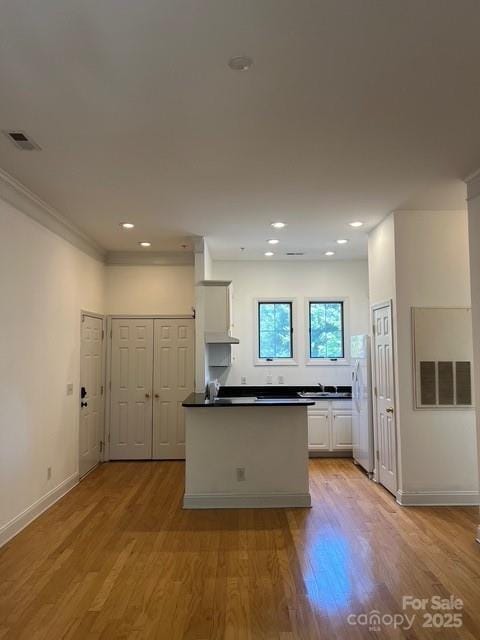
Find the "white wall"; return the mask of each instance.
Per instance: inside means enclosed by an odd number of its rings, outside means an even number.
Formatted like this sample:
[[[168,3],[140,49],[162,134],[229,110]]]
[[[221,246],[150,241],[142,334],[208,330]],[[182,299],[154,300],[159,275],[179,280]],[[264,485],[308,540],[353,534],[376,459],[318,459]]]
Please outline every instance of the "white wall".
[[[384,302],[395,299],[396,286],[395,281],[395,249],[394,216],[393,213],[380,223],[375,229],[370,232],[368,239],[368,260],[369,282],[369,291],[370,305]]]
[[[411,307],[453,306],[470,307],[470,285],[467,216],[464,211],[419,212],[399,211],[388,217],[369,235],[369,277],[372,303],[393,298],[393,321],[395,337],[396,413],[399,452],[399,490],[405,494],[434,494],[451,495],[454,502],[456,492],[465,493],[478,491],[478,483],[474,411],[469,409],[447,410],[414,410],[411,321]]]
[[[471,298],[473,333],[474,370],[476,417],[477,451],[477,461],[480,472],[480,175],[477,174],[468,184],[468,222],[469,244],[470,272]],[[477,540],[480,540],[480,524],[477,530]]]
[[[191,314],[194,303],[194,267],[186,265],[178,266],[122,266],[106,266],[106,306],[107,314],[131,314],[152,315]]]
[[[10,522],[48,493],[78,474],[78,433],[80,353],[80,310],[103,313],[104,287],[104,266],[7,204],[0,200],[0,314],[2,328],[0,342],[0,541]],[[74,383],[74,395],[66,396],[66,384]],[[47,481],[47,469],[52,466],[52,477]]]
[[[403,490],[409,492],[434,490],[439,491],[474,491],[478,489],[476,449],[475,416],[473,409],[445,410],[413,410],[413,371],[411,353],[411,307],[420,306],[433,307],[437,306],[466,307],[471,306],[467,215],[465,211],[453,212],[399,212],[395,214],[396,272],[397,280],[397,331],[399,360],[398,365],[398,385],[400,389],[399,408],[402,434]]]
[[[394,354],[398,354],[397,314],[397,294],[395,248],[395,214],[390,214],[375,228],[368,235],[368,263],[370,307],[376,304],[392,301],[392,317]],[[401,490],[403,486],[402,465],[402,452],[399,408],[395,406],[395,415],[397,431],[397,453],[398,489]],[[401,395],[398,385],[399,376],[398,369],[398,356],[393,361],[395,382],[395,399]],[[368,331],[371,335],[371,325]]]
[[[240,339],[240,345],[232,347],[234,360],[231,367],[221,378],[223,384],[238,385],[244,375],[248,385],[262,385],[267,383],[267,375],[273,375],[273,384],[278,384],[278,375],[283,376],[285,385],[315,384],[319,382],[326,384],[350,384],[351,376],[350,366],[323,365],[307,366],[305,362],[306,347],[305,298],[314,297],[347,297],[349,301],[349,329],[351,334],[368,333],[368,278],[366,261],[323,261],[269,262],[213,261],[213,279],[233,280],[233,335]],[[295,297],[297,305],[298,366],[254,366],[255,325],[254,301],[257,297]]]

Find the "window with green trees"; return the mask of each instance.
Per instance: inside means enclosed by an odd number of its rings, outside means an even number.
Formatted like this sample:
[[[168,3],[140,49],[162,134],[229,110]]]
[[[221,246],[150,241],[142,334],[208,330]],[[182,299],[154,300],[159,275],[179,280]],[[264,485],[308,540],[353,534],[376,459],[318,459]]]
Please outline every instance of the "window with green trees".
[[[270,360],[279,359],[289,359],[293,358],[293,343],[292,336],[293,332],[292,317],[292,302],[267,302],[258,302],[258,358]]]
[[[345,351],[344,346],[344,307],[343,302],[339,301],[335,302],[323,301],[311,301],[309,304],[309,325],[310,347],[310,359],[340,359],[344,358]]]

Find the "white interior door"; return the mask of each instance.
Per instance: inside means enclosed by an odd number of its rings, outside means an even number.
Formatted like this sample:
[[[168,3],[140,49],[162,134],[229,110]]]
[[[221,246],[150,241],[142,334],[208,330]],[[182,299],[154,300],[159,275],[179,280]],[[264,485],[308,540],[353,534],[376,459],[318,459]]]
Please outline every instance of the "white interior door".
[[[155,319],[154,330],[155,353],[154,358],[154,397],[153,432],[153,458],[158,459],[185,459],[185,437],[184,414],[182,403],[189,394],[194,391],[194,319]]]
[[[96,466],[100,460],[100,442],[103,438],[103,386],[102,382],[103,362],[103,319],[83,314],[81,326],[80,406],[79,437],[79,476],[83,476]]]
[[[128,459],[152,459],[152,391],[153,369],[153,319],[112,319],[111,371],[111,407],[110,430],[110,460]]]
[[[391,304],[373,309],[374,341],[374,360],[376,395],[377,450],[377,471],[378,481],[395,495],[397,488],[396,461],[397,457],[394,394],[393,340]]]

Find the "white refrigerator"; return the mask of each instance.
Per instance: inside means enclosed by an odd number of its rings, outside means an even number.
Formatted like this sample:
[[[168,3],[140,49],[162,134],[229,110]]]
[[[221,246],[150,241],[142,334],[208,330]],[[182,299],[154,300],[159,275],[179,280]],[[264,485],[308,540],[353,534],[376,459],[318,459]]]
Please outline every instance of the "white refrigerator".
[[[373,412],[372,403],[371,364],[371,350],[370,337],[366,335],[356,335],[351,337],[352,384],[352,421],[353,459],[371,475],[374,470]]]

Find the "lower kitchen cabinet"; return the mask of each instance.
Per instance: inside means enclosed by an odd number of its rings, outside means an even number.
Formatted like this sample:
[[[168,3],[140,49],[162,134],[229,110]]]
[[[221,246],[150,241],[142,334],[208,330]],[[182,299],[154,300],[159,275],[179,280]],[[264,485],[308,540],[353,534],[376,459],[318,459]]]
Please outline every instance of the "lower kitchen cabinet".
[[[330,447],[330,428],[329,424],[330,420],[329,416],[329,412],[324,412],[308,411],[308,437],[309,449],[322,450],[328,451]]]
[[[351,403],[343,402],[340,407],[336,401],[318,402],[308,410],[308,438],[309,452],[313,455],[347,455],[351,454],[352,448],[352,426]]]

